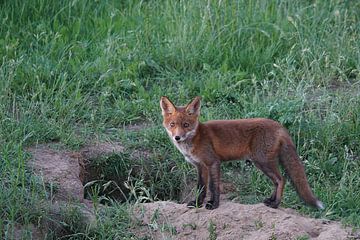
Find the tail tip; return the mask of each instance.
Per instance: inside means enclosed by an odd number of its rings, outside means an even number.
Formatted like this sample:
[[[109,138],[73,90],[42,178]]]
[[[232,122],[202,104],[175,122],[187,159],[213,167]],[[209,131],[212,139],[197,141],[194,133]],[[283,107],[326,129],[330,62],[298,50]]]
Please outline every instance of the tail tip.
[[[323,203],[321,201],[317,200],[316,203],[317,208],[323,210],[325,208]]]

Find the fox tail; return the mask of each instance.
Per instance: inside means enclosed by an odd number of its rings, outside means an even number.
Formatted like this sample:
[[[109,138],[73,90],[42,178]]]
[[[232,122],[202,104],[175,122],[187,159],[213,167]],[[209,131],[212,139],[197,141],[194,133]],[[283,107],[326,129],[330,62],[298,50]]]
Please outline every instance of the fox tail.
[[[285,171],[289,176],[297,192],[303,201],[311,206],[315,207],[319,209],[324,209],[324,205],[321,201],[316,198],[311,189],[307,180],[304,167],[301,162],[296,152],[295,146],[289,136],[286,134],[282,142],[280,153],[280,157],[279,159],[282,166],[284,167]]]

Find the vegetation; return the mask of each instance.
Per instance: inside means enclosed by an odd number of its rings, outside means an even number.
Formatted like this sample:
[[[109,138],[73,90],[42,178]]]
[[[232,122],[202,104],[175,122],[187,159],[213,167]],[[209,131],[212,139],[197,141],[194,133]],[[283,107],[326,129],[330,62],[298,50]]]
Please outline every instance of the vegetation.
[[[202,120],[259,117],[268,117],[279,121],[288,128],[304,161],[309,181],[315,192],[326,205],[326,209],[321,212],[307,207],[300,202],[295,192],[288,185],[283,202],[284,207],[295,207],[308,214],[341,221],[360,227],[360,94],[360,2],[332,0],[302,1],[279,0],[197,1],[174,1],[152,0],[147,1],[83,0],[53,1],[37,0],[13,0],[0,3],[0,163],[0,234],[5,238],[12,238],[16,225],[36,224],[48,214],[40,204],[48,199],[47,191],[40,179],[25,166],[30,157],[25,147],[41,142],[58,141],[76,149],[92,137],[121,140],[129,149],[149,151],[148,161],[155,166],[159,176],[165,176],[172,172],[168,177],[156,179],[149,192],[151,198],[176,199],[180,180],[185,184],[186,178],[195,176],[193,170],[171,144],[162,128],[159,104],[159,96],[166,95],[179,104],[184,104],[197,95],[203,96]],[[260,202],[271,190],[269,182],[253,167],[246,167],[244,162],[224,164],[223,178],[235,177],[242,202]],[[73,234],[68,238],[113,239],[117,237],[129,237],[127,219],[123,204],[114,203],[108,212],[99,214],[99,223],[95,232],[78,228],[72,229]],[[147,127],[138,132],[126,132],[125,125],[147,122]]]

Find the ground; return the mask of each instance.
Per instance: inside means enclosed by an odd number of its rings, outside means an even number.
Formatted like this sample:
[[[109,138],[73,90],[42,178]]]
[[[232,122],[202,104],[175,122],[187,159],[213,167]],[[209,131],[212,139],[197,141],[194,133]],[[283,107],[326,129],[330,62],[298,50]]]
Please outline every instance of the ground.
[[[198,209],[188,209],[185,204],[179,204],[167,201],[142,204],[135,211],[137,219],[142,223],[142,227],[133,230],[140,236],[151,236],[152,239],[222,239],[226,240],[237,239],[256,239],[258,240],[279,239],[348,239],[351,237],[350,230],[342,227],[340,223],[321,219],[314,219],[300,215],[291,209],[273,209],[261,204],[249,205],[245,205],[228,201],[222,202],[219,208],[209,211],[204,208]]]
[[[349,228],[345,228],[338,222],[329,221],[324,219],[315,219],[299,215],[294,209],[274,209],[267,207],[262,204],[246,205],[233,202],[227,199],[226,194],[222,194],[220,207],[211,211],[204,208],[196,209],[188,209],[185,204],[179,204],[169,201],[161,201],[138,204],[130,208],[131,216],[133,216],[134,223],[131,230],[137,238],[150,239],[259,239],[343,239],[356,238]],[[84,199],[83,181],[83,162],[98,155],[124,151],[122,145],[118,143],[98,143],[84,147],[78,151],[69,151],[49,145],[44,144],[30,148],[29,152],[34,156],[30,164],[37,173],[44,178],[45,182],[58,186],[52,201],[63,203],[74,199],[85,203],[84,217],[89,218],[88,222],[92,222],[95,218],[91,213],[91,201]],[[232,187],[228,184],[222,184],[222,192],[231,191]]]

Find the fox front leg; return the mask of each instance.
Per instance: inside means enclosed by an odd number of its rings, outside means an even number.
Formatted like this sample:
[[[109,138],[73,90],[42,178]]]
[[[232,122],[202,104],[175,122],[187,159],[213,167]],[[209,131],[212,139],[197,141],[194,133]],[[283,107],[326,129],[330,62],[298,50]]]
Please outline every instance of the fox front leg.
[[[189,202],[187,205],[188,208],[198,208],[202,207],[204,200],[206,196],[207,187],[208,183],[208,172],[209,172],[206,166],[202,166],[198,165],[200,166],[196,166],[198,175],[197,188],[195,199],[195,200]]]

